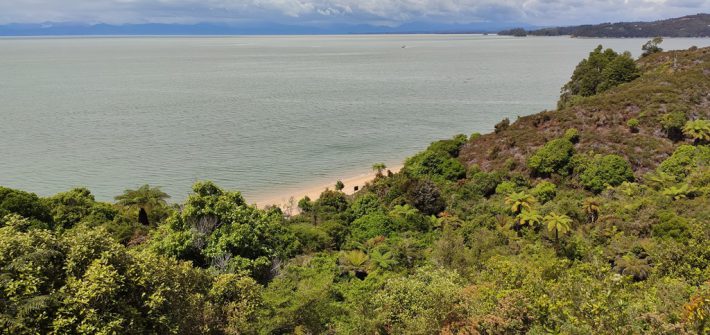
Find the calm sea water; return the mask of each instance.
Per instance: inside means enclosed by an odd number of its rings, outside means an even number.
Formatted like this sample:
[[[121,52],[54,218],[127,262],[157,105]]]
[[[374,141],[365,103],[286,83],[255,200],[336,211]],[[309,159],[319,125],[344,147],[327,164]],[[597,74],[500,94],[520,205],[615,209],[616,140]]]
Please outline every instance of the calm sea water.
[[[160,186],[176,200],[184,199],[195,180],[210,179],[225,187],[242,191],[248,199],[367,171],[374,161],[396,165],[408,156],[426,147],[432,141],[459,133],[488,132],[502,117],[512,118],[554,108],[560,88],[569,77],[576,63],[598,44],[639,54],[643,39],[514,38],[490,36],[438,35],[339,36],[170,38],[60,38],[0,39],[0,184],[48,195],[81,185],[89,188],[102,201],[145,183]],[[662,46],[671,49],[710,45],[710,39],[667,39]]]

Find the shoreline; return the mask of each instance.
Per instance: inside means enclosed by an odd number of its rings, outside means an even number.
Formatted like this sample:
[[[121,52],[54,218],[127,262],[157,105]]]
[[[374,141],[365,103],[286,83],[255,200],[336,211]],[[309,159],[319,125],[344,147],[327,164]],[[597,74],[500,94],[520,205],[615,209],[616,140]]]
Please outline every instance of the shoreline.
[[[320,182],[316,184],[307,185],[295,190],[288,190],[275,192],[257,197],[254,197],[250,203],[255,204],[257,207],[262,209],[269,206],[277,206],[286,211],[291,206],[290,199],[293,198],[293,204],[292,211],[299,212],[296,207],[299,200],[306,196],[315,201],[325,189],[334,189],[337,180],[342,181],[345,186],[342,192],[349,196],[356,192],[355,187],[360,190],[368,183],[375,179],[376,174],[373,170],[371,172],[348,176],[344,178],[336,179],[327,184]],[[389,170],[393,173],[399,172],[403,166],[400,164],[395,166],[386,168],[384,173]]]

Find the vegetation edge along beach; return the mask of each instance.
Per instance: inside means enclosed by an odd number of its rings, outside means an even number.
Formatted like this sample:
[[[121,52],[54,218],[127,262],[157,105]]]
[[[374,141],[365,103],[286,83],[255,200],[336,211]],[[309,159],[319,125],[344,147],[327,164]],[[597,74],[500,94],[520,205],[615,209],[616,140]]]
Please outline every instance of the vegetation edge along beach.
[[[77,188],[48,197],[0,186],[0,333],[7,334],[598,334],[708,334],[710,326],[710,48],[662,51],[660,38],[647,42],[641,59],[600,46],[576,67],[569,82],[563,87],[557,109],[498,123],[493,133],[462,135],[432,143],[427,149],[407,159],[399,172],[379,170],[373,181],[350,196],[338,184],[316,197],[298,199],[299,213],[288,213],[276,206],[258,209],[239,194],[208,181],[195,182],[192,193],[182,204],[168,204],[169,195],[150,185],[128,190],[112,203],[95,201],[89,189]]]

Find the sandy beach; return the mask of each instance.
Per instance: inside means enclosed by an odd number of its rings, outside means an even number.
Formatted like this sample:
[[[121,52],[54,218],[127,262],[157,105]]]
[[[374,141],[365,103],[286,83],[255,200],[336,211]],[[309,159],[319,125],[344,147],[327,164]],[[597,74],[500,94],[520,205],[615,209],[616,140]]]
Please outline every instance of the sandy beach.
[[[276,205],[286,210],[292,197],[294,210],[297,212],[296,203],[306,195],[313,200],[317,199],[326,188],[333,189],[337,179],[327,184],[321,183],[311,186],[307,186],[301,189],[294,191],[288,191],[281,193],[276,193],[255,198],[254,201],[259,208],[263,208],[272,205]],[[345,187],[343,190],[344,193],[350,195],[356,192],[355,188],[362,189],[363,186],[374,179],[377,174],[373,171],[339,179],[344,183]],[[398,172],[402,167],[400,164],[399,166],[389,167],[386,169],[394,173]]]

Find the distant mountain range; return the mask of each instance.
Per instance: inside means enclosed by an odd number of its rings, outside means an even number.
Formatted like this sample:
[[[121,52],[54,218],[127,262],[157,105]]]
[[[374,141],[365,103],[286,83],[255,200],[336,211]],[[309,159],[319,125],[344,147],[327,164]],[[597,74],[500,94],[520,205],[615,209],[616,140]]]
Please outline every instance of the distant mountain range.
[[[341,25],[319,26],[289,25],[265,22],[236,25],[207,23],[189,25],[179,24],[131,24],[119,25],[99,24],[61,23],[48,22],[33,24],[14,24],[0,25],[0,36],[63,36],[120,35],[303,35],[312,34],[317,35],[340,34],[387,34],[428,33],[494,33],[503,29],[520,26],[520,23],[502,22],[487,22],[467,24],[446,24],[415,22],[392,27],[371,25]],[[528,30],[536,27],[529,25],[524,25]]]
[[[523,27],[499,32],[498,34],[502,35],[523,36],[527,35],[544,36],[550,36],[569,35],[579,37],[653,37],[657,36],[672,37],[710,37],[710,14],[697,14],[682,17],[650,22],[631,22],[605,23],[594,25],[586,25],[563,27],[546,28],[534,30],[527,30]]]

